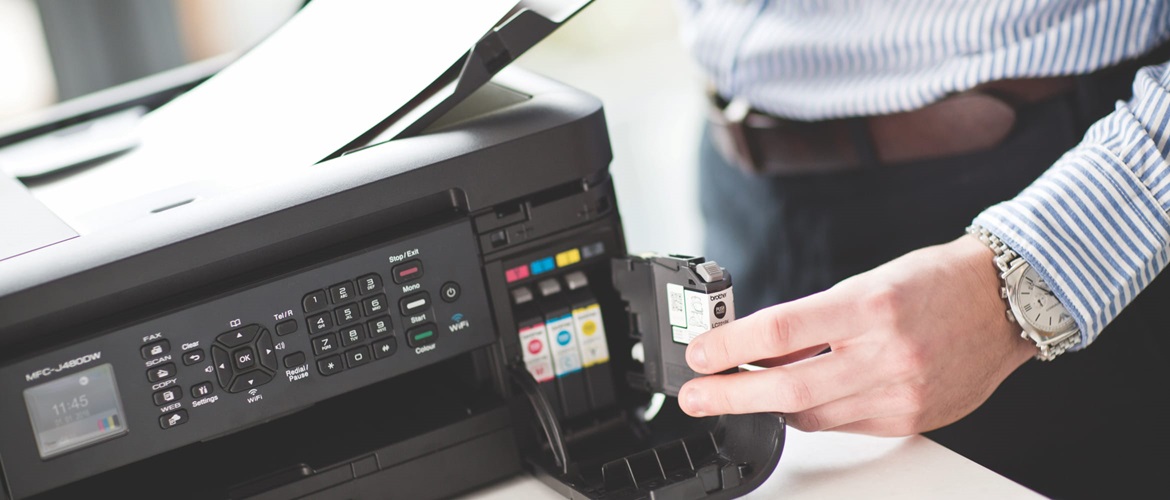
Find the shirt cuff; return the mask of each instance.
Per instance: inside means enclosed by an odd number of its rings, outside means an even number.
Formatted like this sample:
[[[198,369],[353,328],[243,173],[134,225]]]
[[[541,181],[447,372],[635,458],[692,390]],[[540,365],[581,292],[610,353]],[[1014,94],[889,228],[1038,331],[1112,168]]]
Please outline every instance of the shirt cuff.
[[[1038,271],[1073,317],[1080,330],[1080,341],[1071,350],[1079,350],[1090,344],[1097,336],[1157,275],[1166,266],[1170,241],[1170,217],[1142,181],[1121,158],[1102,145],[1082,144],[1065,155],[1035,182],[1014,199],[996,205],[983,212],[974,221],[1001,239]]]

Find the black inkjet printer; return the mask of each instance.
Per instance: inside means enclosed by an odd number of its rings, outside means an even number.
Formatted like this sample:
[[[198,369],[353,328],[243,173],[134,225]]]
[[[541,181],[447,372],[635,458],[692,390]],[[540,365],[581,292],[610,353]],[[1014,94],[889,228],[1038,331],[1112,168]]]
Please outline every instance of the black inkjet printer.
[[[672,342],[667,299],[645,299],[660,281],[639,281],[628,257],[608,165],[611,155],[601,103],[589,95],[533,74],[503,68],[590,2],[579,0],[552,10],[549,2],[523,3],[429,89],[374,131],[314,166],[293,169],[260,187],[214,191],[197,186],[122,202],[101,213],[100,229],[77,230],[38,201],[36,192],[103,167],[103,157],[31,173],[0,177],[0,500],[96,497],[234,499],[447,498],[526,471],[568,498],[640,499],[731,498],[752,491],[775,470],[784,444],[784,421],[773,414],[690,419],[669,396],[648,413],[665,376],[685,372],[685,364],[656,358],[684,350]],[[67,146],[103,121],[159,106],[207,78],[222,66],[204,64],[62,105],[45,119],[0,136],[0,152],[40,140]],[[671,257],[655,260],[658,267],[695,268],[702,258]]]

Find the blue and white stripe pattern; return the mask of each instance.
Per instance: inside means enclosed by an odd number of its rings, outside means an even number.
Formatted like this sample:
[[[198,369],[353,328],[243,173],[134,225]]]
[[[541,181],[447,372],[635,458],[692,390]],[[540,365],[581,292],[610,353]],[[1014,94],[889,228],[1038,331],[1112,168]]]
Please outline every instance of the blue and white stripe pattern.
[[[919,108],[947,96],[993,80],[1082,74],[1142,55],[1170,39],[1170,0],[683,0],[683,37],[722,95],[746,97],[759,110],[794,119],[813,120],[892,113]],[[1169,63],[1140,70],[1134,85],[1134,98],[1094,125],[1084,139],[1019,196],[989,208],[974,220],[1005,240],[1039,271],[1072,313],[1083,335],[1075,350],[1085,347],[1166,266],[1170,256],[1170,71]]]

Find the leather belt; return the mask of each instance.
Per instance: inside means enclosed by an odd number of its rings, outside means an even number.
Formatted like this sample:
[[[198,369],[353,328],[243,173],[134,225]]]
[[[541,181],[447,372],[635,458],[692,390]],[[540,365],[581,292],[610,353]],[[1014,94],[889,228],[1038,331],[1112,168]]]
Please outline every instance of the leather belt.
[[[766,175],[795,175],[836,172],[971,153],[992,148],[1001,143],[1012,130],[1017,118],[1017,107],[1071,93],[1077,88],[1075,76],[995,81],[949,97],[917,110],[887,115],[808,122],[784,119],[755,110],[743,99],[726,100],[712,92],[710,118],[714,143],[726,160],[750,173]]]

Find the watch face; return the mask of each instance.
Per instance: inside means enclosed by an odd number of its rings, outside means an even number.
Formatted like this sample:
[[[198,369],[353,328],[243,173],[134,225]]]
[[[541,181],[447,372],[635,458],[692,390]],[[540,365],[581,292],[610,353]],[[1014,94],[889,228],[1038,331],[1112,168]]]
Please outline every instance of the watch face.
[[[1053,333],[1064,331],[1073,326],[1073,319],[1051,290],[1049,286],[1033,267],[1027,266],[1019,280],[1015,293],[1015,297],[1018,310],[1027,322],[1037,330]]]

